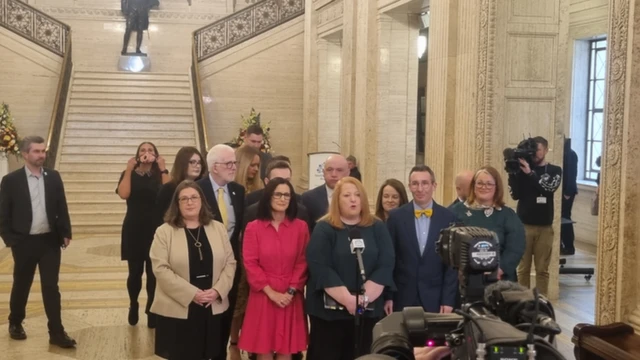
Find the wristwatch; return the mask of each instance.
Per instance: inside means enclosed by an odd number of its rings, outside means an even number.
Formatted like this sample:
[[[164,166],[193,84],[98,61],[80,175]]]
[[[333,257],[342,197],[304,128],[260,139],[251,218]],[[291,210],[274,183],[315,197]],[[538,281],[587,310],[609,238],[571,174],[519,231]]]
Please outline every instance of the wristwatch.
[[[166,170],[161,171],[161,174],[167,174],[168,176],[169,172],[168,169],[164,169]]]
[[[297,290],[295,288],[291,287],[287,290],[287,293],[293,296],[293,294],[294,296]]]

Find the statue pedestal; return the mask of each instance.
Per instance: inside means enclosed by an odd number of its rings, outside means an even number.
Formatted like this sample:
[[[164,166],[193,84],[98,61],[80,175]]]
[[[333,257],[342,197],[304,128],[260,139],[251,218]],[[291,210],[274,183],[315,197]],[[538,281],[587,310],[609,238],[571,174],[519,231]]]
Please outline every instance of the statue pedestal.
[[[147,72],[151,70],[151,65],[149,57],[146,54],[129,53],[120,56],[118,64],[118,70],[122,71],[135,72]]]

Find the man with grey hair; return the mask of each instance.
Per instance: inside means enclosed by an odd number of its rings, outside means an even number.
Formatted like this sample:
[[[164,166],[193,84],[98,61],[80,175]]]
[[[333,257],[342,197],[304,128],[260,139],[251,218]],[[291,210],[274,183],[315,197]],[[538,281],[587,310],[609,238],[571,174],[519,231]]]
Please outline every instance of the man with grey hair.
[[[242,227],[244,211],[244,187],[234,181],[237,168],[237,163],[234,149],[224,144],[219,144],[212,147],[207,154],[207,163],[210,172],[208,176],[201,179],[196,183],[202,188],[206,201],[211,209],[215,220],[222,222],[226,227],[236,260],[240,258],[239,235]],[[220,336],[223,351],[213,360],[227,360],[227,344],[229,339],[232,321],[236,300],[240,266],[236,270],[233,286],[229,294],[229,309],[222,316],[222,330]]]
[[[14,280],[10,296],[9,335],[13,340],[23,340],[28,338],[21,322],[27,317],[25,311],[36,268],[39,268],[42,295],[49,328],[50,343],[67,349],[76,346],[76,341],[67,335],[61,322],[61,299],[58,285],[61,256],[61,250],[69,246],[72,238],[70,219],[62,179],[57,171],[43,167],[46,154],[46,145],[44,139],[38,136],[27,136],[22,141],[19,147],[26,166],[4,176],[0,185],[0,236],[11,251],[14,262],[13,276]]]
[[[460,202],[465,202],[471,191],[470,186],[474,176],[474,172],[470,170],[463,170],[456,176],[455,181],[455,186],[457,194],[457,199],[449,206],[452,206]]]

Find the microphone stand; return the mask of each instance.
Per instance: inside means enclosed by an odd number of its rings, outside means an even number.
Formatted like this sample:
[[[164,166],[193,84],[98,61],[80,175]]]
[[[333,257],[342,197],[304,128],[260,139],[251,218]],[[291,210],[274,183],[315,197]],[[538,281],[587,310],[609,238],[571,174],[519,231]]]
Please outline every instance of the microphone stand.
[[[362,327],[361,320],[362,316],[366,310],[366,306],[360,306],[360,296],[364,297],[365,293],[365,289],[364,284],[366,282],[366,278],[361,252],[363,251],[360,249],[356,249],[355,251],[357,259],[356,270],[356,287],[358,290],[355,295],[356,305],[356,310],[354,315],[355,319],[355,329],[354,344],[355,356],[362,356],[359,352],[359,342],[361,335],[362,331]]]

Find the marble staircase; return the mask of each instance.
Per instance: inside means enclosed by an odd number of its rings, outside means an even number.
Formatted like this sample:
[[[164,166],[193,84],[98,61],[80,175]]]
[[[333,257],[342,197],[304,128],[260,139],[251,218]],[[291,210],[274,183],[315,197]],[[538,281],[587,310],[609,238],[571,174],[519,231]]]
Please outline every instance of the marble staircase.
[[[126,208],[125,201],[120,199],[115,192],[120,174],[125,168],[128,160],[134,156],[138,145],[144,141],[154,142],[170,169],[176,153],[183,146],[197,146],[192,90],[188,73],[131,73],[117,72],[74,71],[57,166],[64,181],[75,240],[90,236],[119,236]]]

